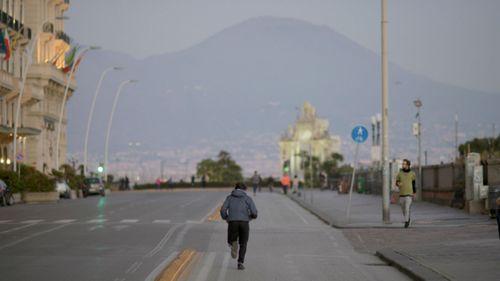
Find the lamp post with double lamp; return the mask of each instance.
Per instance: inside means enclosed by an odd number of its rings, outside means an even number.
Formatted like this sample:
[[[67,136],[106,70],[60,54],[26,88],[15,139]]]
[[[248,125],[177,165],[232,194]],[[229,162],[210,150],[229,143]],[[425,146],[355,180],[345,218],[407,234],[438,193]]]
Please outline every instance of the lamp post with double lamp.
[[[105,149],[104,170],[104,180],[107,181],[108,169],[108,156],[109,140],[111,127],[115,110],[122,89],[126,84],[139,82],[137,80],[133,80],[129,79],[130,80],[125,80],[121,82],[116,93],[112,107],[109,120],[108,125],[105,143]]]
[[[420,99],[418,97],[418,99],[414,101],[414,104],[417,108],[417,123],[414,130],[414,134],[417,136],[418,144],[418,150],[417,161],[418,167],[417,186],[417,190],[416,199],[420,201],[422,198],[422,177],[421,156],[421,124],[420,109],[422,105],[422,103]]]
[[[18,99],[17,101],[16,108],[14,128],[13,137],[13,171],[16,172],[17,170],[17,135],[19,120],[21,103],[24,93],[25,86],[28,70],[31,65],[33,61],[33,53],[35,48],[35,44],[37,43],[43,28],[43,26],[48,22],[43,22],[38,28],[35,37],[31,40],[26,50],[21,54],[26,56],[26,64],[23,66],[21,74],[21,80]],[[65,20],[69,17],[62,16],[60,17],[55,17],[56,20]]]
[[[89,114],[88,119],[85,138],[84,147],[84,174],[87,174],[88,170],[88,160],[87,156],[88,150],[88,142],[90,127],[92,119],[96,101],[101,85],[105,75],[110,71],[113,70],[121,70],[124,68],[120,67],[113,66],[107,68],[103,71],[101,75],[94,95]]]
[[[71,68],[67,81],[60,110],[56,135],[56,170],[60,169],[59,168],[60,144],[61,131],[63,115],[66,101],[69,88],[77,63],[80,59],[87,51],[100,49],[100,47],[96,46],[88,46],[83,49],[79,52],[78,56],[76,56]]]

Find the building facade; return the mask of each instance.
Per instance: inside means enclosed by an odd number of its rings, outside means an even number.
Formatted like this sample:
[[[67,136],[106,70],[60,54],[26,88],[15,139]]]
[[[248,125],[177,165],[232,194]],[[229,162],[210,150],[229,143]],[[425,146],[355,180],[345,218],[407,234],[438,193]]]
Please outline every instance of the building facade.
[[[63,104],[63,97],[68,80],[68,75],[63,72],[65,54],[70,48],[70,39],[64,32],[63,16],[69,7],[69,0],[0,0],[1,15],[0,20],[0,30],[7,31],[11,40],[12,50],[10,60],[0,58],[0,142],[1,154],[0,163],[4,163],[4,169],[11,164],[17,155],[16,162],[32,166],[46,174],[56,167],[56,136],[59,114]],[[65,163],[67,146],[66,137],[66,114],[64,111],[60,140],[59,163]],[[21,102],[19,124],[15,124],[17,105],[23,80],[23,74],[27,68],[24,86],[24,92]],[[68,85],[68,98],[75,91],[76,84],[73,79]],[[13,142],[14,126],[17,126],[16,151],[15,155]],[[32,45],[32,53],[29,51]]]
[[[305,102],[300,115],[294,125],[290,125],[287,131],[281,136],[279,144],[280,148],[280,162],[283,167],[285,163],[288,163],[289,174],[292,176],[297,175],[302,178],[304,174],[303,167],[304,155],[311,155],[318,158],[320,162],[324,162],[332,153],[340,153],[341,141],[339,136],[330,135],[328,130],[329,126],[329,120],[317,118],[315,108],[309,102]]]

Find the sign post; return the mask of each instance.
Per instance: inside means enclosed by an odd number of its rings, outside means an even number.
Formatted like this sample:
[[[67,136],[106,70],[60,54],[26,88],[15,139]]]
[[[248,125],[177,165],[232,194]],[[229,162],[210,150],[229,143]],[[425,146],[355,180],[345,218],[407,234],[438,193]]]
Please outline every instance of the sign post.
[[[349,221],[350,215],[350,208],[351,204],[352,192],[355,176],[355,171],[356,173],[358,154],[359,148],[359,144],[365,142],[368,137],[368,132],[366,128],[362,126],[356,126],[352,131],[351,136],[352,134],[352,138],[356,143],[354,162],[354,164],[351,182],[350,187],[349,195],[349,199],[346,213],[347,221]]]

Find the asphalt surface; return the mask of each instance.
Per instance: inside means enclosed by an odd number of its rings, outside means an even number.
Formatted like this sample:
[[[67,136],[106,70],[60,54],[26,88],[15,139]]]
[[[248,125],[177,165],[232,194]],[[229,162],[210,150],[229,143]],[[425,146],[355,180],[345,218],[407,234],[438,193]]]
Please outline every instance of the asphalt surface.
[[[408,280],[407,276],[370,253],[362,253],[355,250],[342,232],[325,224],[311,213],[281,194],[275,193],[260,193],[254,198],[259,212],[259,218],[251,223],[250,237],[244,271],[236,270],[236,261],[230,258],[229,248],[226,244],[226,223],[222,221],[212,221],[208,219],[221,203],[230,190],[217,191],[175,192],[114,192],[106,197],[95,196],[83,199],[67,200],[52,204],[22,205],[0,208],[0,266],[1,280],[110,280],[114,281],[153,280],[184,250],[191,249],[197,254],[181,276],[184,280],[263,280]]]

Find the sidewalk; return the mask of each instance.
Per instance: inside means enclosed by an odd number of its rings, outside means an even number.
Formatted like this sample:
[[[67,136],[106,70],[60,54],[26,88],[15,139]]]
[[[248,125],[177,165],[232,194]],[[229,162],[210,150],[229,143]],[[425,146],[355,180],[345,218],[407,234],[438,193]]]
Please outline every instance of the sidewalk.
[[[352,193],[350,217],[346,218],[346,211],[349,199],[349,194],[339,194],[335,191],[305,191],[300,197],[290,194],[290,198],[315,214],[326,223],[341,229],[357,251],[377,255],[387,262],[397,267],[415,280],[498,280],[500,273],[500,242],[497,229],[496,220],[492,220],[486,215],[469,215],[463,210],[456,209],[425,202],[415,202],[412,207],[412,226],[407,229],[403,229],[404,221],[400,205],[390,204],[390,224],[385,224],[382,220],[382,200],[381,196]]]

